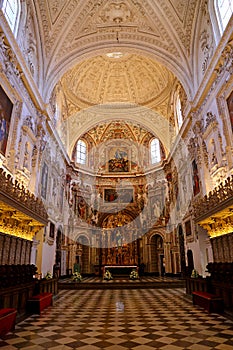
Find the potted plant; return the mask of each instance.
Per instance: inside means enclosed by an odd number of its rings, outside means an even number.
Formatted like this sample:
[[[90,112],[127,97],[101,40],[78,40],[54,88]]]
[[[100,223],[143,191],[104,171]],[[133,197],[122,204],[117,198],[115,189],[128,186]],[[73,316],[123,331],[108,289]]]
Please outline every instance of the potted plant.
[[[195,269],[193,269],[191,274],[191,278],[198,278],[199,276],[199,274],[197,270]]]
[[[129,278],[132,280],[140,279],[139,278],[138,272],[134,269],[133,269],[130,274]]]
[[[45,276],[44,278],[47,280],[54,278],[53,277],[52,273],[49,271],[48,271]]]
[[[81,282],[82,278],[81,274],[79,272],[75,271],[72,276],[72,281],[77,282]]]
[[[106,270],[104,274],[104,280],[110,281],[109,280],[113,279],[112,275],[109,270]]]

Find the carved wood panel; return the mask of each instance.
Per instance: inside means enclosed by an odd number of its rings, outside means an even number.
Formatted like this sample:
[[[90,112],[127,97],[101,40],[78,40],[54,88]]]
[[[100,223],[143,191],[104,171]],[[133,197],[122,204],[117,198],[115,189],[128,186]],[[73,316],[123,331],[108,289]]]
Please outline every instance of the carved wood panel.
[[[0,264],[2,265],[7,264],[11,265],[24,264],[28,264],[30,263],[30,259],[32,242],[18,237],[12,236],[2,233],[0,233]]]

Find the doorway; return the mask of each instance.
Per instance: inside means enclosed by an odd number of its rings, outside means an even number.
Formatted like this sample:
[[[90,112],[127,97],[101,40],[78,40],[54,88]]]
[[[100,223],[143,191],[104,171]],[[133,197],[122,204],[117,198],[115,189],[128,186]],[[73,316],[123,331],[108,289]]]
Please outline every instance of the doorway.
[[[151,271],[153,275],[158,276],[164,276],[165,272],[165,268],[164,251],[164,244],[163,239],[160,234],[155,234],[151,239]]]
[[[90,268],[91,264],[90,259],[90,247],[88,238],[86,236],[82,235],[81,237],[80,235],[77,241],[76,256],[76,261],[80,266],[80,271],[82,274],[86,274],[90,273]]]
[[[184,277],[186,273],[186,268],[185,253],[184,236],[183,229],[181,225],[180,225],[178,229],[179,244],[180,256],[180,260],[181,276]]]

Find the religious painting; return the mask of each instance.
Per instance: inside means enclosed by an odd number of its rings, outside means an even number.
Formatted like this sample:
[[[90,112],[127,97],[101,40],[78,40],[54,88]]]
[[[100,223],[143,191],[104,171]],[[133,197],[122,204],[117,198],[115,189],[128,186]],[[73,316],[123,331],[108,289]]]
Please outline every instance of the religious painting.
[[[193,177],[193,192],[194,196],[198,194],[200,191],[200,184],[199,179],[198,168],[195,160],[194,159],[192,163]]]
[[[185,230],[186,236],[191,236],[192,235],[191,222],[190,220],[189,220],[185,222]]]
[[[107,202],[116,202],[117,198],[118,198],[118,194],[116,190],[114,189],[105,189],[104,192],[104,201]]]
[[[231,124],[231,128],[233,132],[233,90],[227,100],[227,102],[229,114]]]
[[[45,200],[46,199],[47,191],[48,174],[48,167],[46,163],[44,163],[42,168],[41,183],[41,198],[42,196]]]
[[[1,153],[5,156],[6,149],[9,132],[10,123],[13,106],[13,104],[4,91],[0,85],[0,153]]]
[[[133,203],[134,199],[134,194],[133,189],[119,189],[116,191],[115,189],[109,188],[111,189],[105,189],[104,192],[104,200],[105,202],[126,203]]]
[[[109,154],[109,158],[108,163],[109,172],[129,172],[129,167],[128,152],[127,148],[122,147],[124,148],[118,147],[120,148],[114,147],[110,150]]]

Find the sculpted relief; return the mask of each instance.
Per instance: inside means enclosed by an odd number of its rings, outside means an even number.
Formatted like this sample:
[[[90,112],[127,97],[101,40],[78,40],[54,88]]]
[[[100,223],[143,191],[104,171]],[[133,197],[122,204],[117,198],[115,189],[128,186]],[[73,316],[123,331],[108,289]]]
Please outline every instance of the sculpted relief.
[[[99,15],[99,18],[104,22],[112,22],[119,23],[128,22],[132,22],[133,18],[133,16],[127,3],[116,1],[110,1],[106,3]]]

